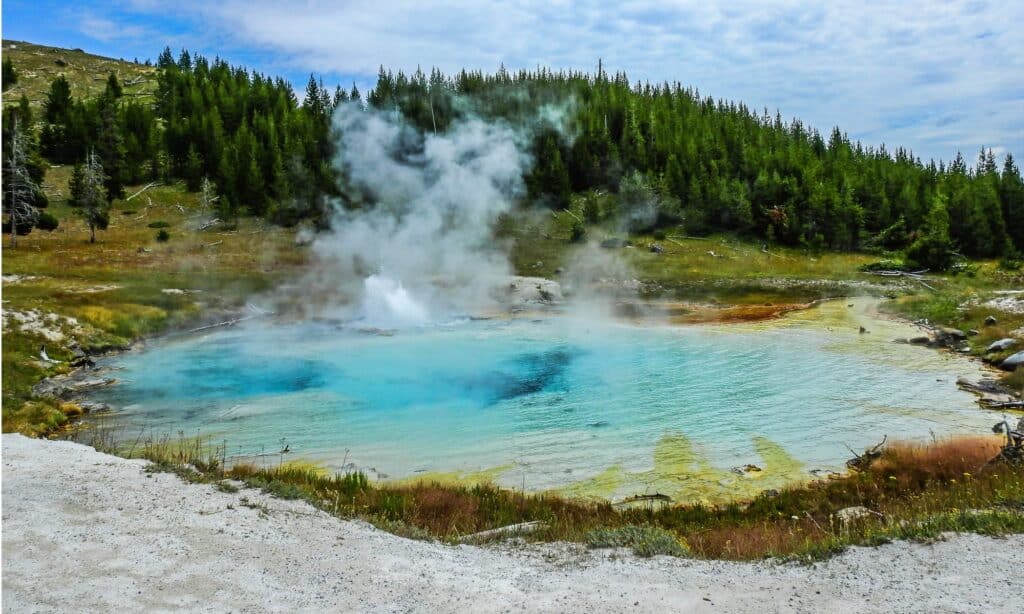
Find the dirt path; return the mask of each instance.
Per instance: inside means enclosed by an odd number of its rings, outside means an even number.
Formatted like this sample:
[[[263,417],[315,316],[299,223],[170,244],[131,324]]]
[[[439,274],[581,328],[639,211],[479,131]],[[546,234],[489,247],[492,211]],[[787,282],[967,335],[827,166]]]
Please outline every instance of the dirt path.
[[[142,611],[187,609],[205,611],[568,611],[869,612],[1016,611],[1024,609],[1024,535],[999,540],[965,534],[931,546],[898,544],[875,549],[856,549],[822,564],[807,566],[691,561],[665,557],[644,561],[622,553],[588,552],[571,545],[495,549],[444,546],[399,538],[358,522],[339,521],[304,504],[277,500],[248,489],[231,495],[207,486],[187,485],[171,474],[146,474],[143,463],[105,455],[82,445],[2,436],[3,485],[2,568],[4,611]]]

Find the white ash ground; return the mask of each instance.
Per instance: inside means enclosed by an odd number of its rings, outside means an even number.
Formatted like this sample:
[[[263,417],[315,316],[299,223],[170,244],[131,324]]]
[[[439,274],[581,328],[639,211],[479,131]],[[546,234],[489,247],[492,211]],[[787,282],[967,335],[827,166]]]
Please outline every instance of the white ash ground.
[[[145,472],[146,463],[107,456],[82,445],[3,435],[3,611],[141,611],[186,609],[200,611],[567,611],[658,611],[956,612],[1017,611],[1024,609],[1021,574],[1024,564],[1024,535],[998,539],[963,534],[932,545],[900,543],[873,549],[857,548],[818,565],[697,561],[660,557],[645,561],[621,552],[589,551],[566,543],[518,548],[453,547],[403,539],[375,529],[365,523],[338,520],[303,503],[281,501],[248,489],[229,495],[209,486],[184,484],[175,475]]]

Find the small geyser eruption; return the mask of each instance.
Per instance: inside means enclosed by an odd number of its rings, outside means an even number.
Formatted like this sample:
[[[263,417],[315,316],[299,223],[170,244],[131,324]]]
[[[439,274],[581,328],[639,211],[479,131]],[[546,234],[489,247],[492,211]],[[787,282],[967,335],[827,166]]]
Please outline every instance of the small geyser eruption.
[[[362,318],[366,325],[377,328],[398,328],[424,325],[430,322],[430,315],[425,306],[415,301],[401,283],[390,278],[374,274],[365,279],[361,307]]]
[[[423,133],[407,123],[398,113],[366,109],[352,103],[339,107],[334,119],[339,138],[337,163],[344,174],[350,207],[338,209],[330,232],[318,237],[312,246],[316,264],[304,283],[307,295],[314,297],[312,308],[331,316],[362,319],[367,325],[384,328],[422,325],[493,307],[492,291],[512,273],[505,249],[493,241],[492,226],[524,192],[523,177],[531,163],[528,151],[529,129],[516,128],[504,121],[485,121],[473,115],[456,121],[442,134]]]

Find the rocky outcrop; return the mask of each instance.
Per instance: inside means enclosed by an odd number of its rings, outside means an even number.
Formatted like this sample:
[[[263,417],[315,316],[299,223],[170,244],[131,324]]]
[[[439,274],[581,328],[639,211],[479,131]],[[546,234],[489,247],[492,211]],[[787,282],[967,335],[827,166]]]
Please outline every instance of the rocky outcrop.
[[[87,391],[108,386],[116,383],[116,379],[108,377],[99,377],[81,372],[69,375],[57,376],[45,379],[34,386],[32,391],[35,396],[62,400],[66,400]]]
[[[501,301],[513,309],[521,309],[554,305],[563,302],[564,298],[561,286],[558,282],[540,277],[511,276],[508,281]]]

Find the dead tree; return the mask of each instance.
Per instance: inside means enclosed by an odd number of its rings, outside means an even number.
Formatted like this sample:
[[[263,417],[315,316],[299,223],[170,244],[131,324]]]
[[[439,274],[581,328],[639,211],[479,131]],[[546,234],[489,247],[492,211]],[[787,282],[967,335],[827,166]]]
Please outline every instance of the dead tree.
[[[854,458],[847,461],[846,465],[849,469],[857,471],[865,471],[876,460],[882,456],[882,448],[888,438],[886,434],[881,442],[870,448],[865,450],[863,454],[858,454],[847,446],[851,453],[854,454]]]
[[[1003,433],[1006,437],[1006,441],[1004,447],[1000,450],[999,454],[990,461],[990,463],[1005,462],[1013,464],[1024,464],[1024,418],[1020,419],[1015,429],[1010,428],[1009,420],[1005,419],[994,425],[992,429],[994,433]]]
[[[4,201],[9,219],[11,235],[11,248],[17,247],[17,235],[33,228],[38,221],[39,214],[34,205],[34,201],[37,188],[29,173],[26,163],[26,155],[24,137],[19,125],[19,118],[15,114],[9,153],[4,158],[3,176],[5,196]]]

